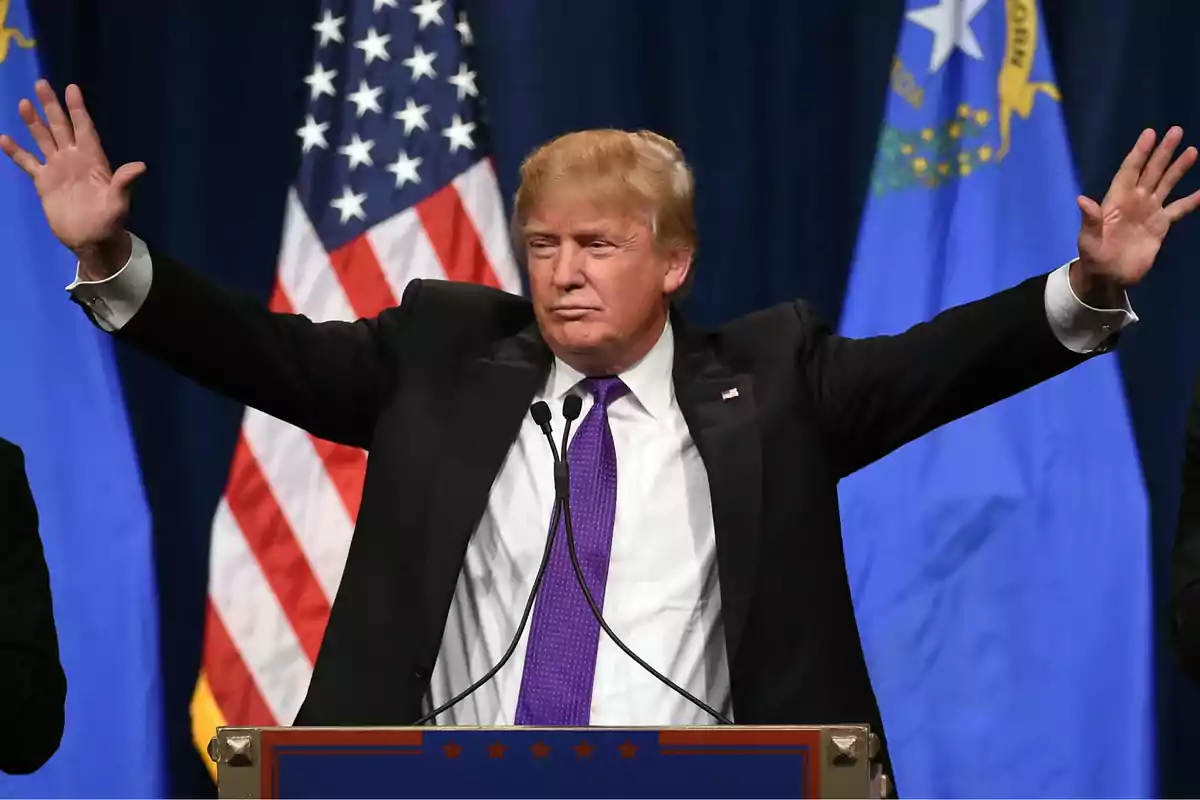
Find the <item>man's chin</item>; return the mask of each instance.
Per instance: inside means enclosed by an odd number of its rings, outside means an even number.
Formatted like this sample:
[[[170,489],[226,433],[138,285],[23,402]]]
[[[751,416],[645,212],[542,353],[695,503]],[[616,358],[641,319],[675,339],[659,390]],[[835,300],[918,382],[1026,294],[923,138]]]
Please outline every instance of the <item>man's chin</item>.
[[[613,348],[615,343],[609,332],[598,325],[585,322],[571,322],[563,324],[555,325],[552,335],[546,337],[548,344],[561,358],[569,355],[586,359],[601,357]]]

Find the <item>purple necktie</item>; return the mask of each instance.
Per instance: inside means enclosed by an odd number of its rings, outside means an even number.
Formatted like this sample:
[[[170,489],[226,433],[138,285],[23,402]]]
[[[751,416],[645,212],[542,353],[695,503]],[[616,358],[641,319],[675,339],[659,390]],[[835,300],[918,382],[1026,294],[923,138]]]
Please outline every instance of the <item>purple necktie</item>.
[[[570,558],[564,520],[560,522],[549,563],[534,609],[515,721],[517,725],[588,726],[600,628],[577,581]],[[617,470],[615,450],[607,415],[608,404],[630,391],[617,377],[587,378],[582,383],[596,398],[569,445],[567,459],[570,471],[571,516],[577,553],[583,575],[598,607],[603,608],[615,517],[617,490]]]

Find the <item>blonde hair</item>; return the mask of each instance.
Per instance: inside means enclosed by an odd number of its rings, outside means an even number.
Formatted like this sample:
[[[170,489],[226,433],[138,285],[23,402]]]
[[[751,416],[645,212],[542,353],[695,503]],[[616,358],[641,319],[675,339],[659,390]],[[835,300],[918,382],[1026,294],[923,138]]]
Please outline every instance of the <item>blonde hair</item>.
[[[696,229],[694,211],[694,179],[679,147],[668,138],[646,130],[633,132],[611,129],[595,129],[568,133],[540,146],[527,157],[520,168],[520,183],[515,196],[511,229],[516,252],[524,258],[523,229],[535,207],[555,191],[581,191],[589,200],[624,212],[648,215],[656,247],[662,250],[684,249],[694,252],[696,245]]]

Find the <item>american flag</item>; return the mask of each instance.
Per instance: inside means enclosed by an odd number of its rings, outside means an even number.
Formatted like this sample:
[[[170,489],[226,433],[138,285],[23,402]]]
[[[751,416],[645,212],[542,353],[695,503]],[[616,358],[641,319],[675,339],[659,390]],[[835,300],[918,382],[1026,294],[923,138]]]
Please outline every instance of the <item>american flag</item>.
[[[477,78],[471,62],[473,36],[466,14],[445,0],[326,0],[316,25],[314,63],[306,80],[308,105],[297,136],[303,155],[298,177],[290,189],[271,309],[320,320],[368,318],[397,303],[411,278],[438,278],[483,283],[516,293],[522,291],[493,165],[488,155]],[[191,705],[194,742],[202,753],[218,725],[291,725],[304,697],[342,573],[360,501],[366,461],[365,452],[324,441],[250,408],[246,410],[225,489],[213,522],[202,666]]]

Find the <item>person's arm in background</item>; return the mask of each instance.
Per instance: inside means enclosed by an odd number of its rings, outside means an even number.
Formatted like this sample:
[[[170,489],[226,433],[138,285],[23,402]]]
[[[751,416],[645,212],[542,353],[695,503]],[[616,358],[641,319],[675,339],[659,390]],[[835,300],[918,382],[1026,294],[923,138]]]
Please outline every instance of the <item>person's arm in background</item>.
[[[1194,680],[1200,683],[1200,375],[1198,375],[1187,425],[1181,499],[1177,530],[1171,560],[1171,588],[1170,607],[1171,641],[1174,652],[1181,667]]]
[[[18,447],[0,438],[0,770],[10,774],[28,774],[40,768],[57,750],[62,738],[65,714],[66,678],[61,665],[48,570],[38,529],[38,514],[25,471],[23,454]]]

